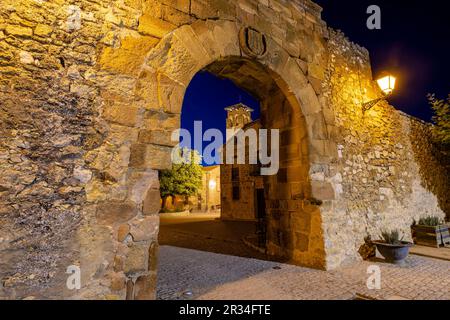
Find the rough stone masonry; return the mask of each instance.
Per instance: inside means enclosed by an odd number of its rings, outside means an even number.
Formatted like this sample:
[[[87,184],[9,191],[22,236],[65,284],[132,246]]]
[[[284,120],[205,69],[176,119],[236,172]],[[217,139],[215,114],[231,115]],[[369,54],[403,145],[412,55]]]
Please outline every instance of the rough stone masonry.
[[[273,253],[286,255],[295,263],[327,270],[359,260],[358,251],[366,235],[377,237],[382,229],[398,227],[409,237],[412,220],[426,215],[443,216],[449,213],[449,174],[440,166],[429,142],[429,125],[404,115],[384,102],[363,115],[360,103],[382,96],[373,81],[368,52],[328,27],[321,19],[321,8],[309,0],[1,0],[0,17],[0,299],[44,298],[87,299],[154,299],[158,250],[159,196],[158,170],[170,167],[171,132],[180,126],[180,113],[185,90],[195,73],[207,67],[220,76],[229,77],[261,99],[265,124],[283,130],[283,171],[265,182],[269,209],[268,249]],[[81,290],[68,290],[66,269],[73,264],[81,268]],[[265,90],[275,93],[270,99]]]

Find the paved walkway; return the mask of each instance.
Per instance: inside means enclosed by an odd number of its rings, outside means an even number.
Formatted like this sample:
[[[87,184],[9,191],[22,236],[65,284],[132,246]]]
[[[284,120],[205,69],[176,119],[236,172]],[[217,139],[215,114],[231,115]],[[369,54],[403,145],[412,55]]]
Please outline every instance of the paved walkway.
[[[380,299],[388,299],[395,296],[403,297],[407,299],[433,299],[450,300],[450,262],[417,256],[410,256],[403,267],[382,263],[363,262],[331,272],[327,272],[273,262],[226,255],[168,246],[162,246],[160,252],[160,259],[157,295],[159,299],[231,299],[266,300],[270,299],[303,300],[329,299],[340,300],[353,299],[357,293]],[[380,266],[382,273],[381,290],[370,290],[366,288],[367,274],[367,268],[374,264]]]
[[[439,259],[450,261],[450,248],[448,247],[442,247],[438,248],[416,245],[415,246],[411,248],[410,253],[426,257],[434,258]]]
[[[216,214],[162,214],[161,219],[159,237],[159,244],[165,245],[193,249],[229,255],[260,259],[262,260],[273,259],[245,245],[242,239],[250,234],[255,233],[256,227],[254,222],[243,222],[223,221],[216,219],[220,216]]]

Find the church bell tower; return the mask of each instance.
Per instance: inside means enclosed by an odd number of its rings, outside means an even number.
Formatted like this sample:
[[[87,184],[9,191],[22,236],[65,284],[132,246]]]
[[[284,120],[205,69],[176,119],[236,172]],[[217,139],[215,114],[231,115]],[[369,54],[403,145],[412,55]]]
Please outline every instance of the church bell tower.
[[[252,122],[251,112],[255,111],[242,103],[240,103],[224,108],[227,112],[226,129],[232,129],[236,130],[241,129],[247,124]]]

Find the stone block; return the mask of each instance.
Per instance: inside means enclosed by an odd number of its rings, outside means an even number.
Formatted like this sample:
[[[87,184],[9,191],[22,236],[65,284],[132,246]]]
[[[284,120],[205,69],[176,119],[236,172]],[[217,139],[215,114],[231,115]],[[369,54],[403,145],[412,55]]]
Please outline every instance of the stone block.
[[[96,217],[99,224],[111,226],[115,224],[118,224],[126,222],[131,219],[137,215],[138,211],[134,203],[130,202],[115,202],[111,201],[109,202],[105,202],[98,204],[97,208]]]
[[[121,255],[116,255],[114,258],[113,265],[113,269],[115,272],[119,272],[123,271],[124,263],[124,257],[120,256]]]
[[[123,145],[127,145],[138,140],[138,129],[129,125],[134,122],[139,122],[140,114],[136,115],[136,119],[132,119],[128,122],[129,126],[121,125],[115,123],[111,124],[109,130],[109,134],[106,139],[110,143],[117,146]]]
[[[290,144],[292,145],[285,146],[280,148],[280,159],[283,161],[291,160],[293,159],[297,159],[301,157],[300,145],[298,144]]]
[[[123,224],[119,226],[117,233],[117,239],[119,242],[123,242],[129,234],[130,232],[130,226],[127,224]]]
[[[325,67],[322,65],[314,63],[310,63],[309,65],[308,63],[308,75],[321,81],[325,79]]]
[[[297,250],[301,252],[307,252],[309,249],[309,239],[308,235],[303,233],[297,232],[295,232],[295,246],[294,250]]]
[[[148,267],[149,271],[151,271],[156,272],[158,265],[158,258],[159,246],[157,241],[153,242],[152,242],[149,248],[149,253],[148,258],[149,256]]]
[[[132,221],[130,224],[130,230],[129,232],[135,242],[145,241],[150,240],[156,240],[158,235],[159,227],[159,216],[156,215],[152,216],[148,216],[142,219]]]
[[[170,78],[162,74],[158,74],[158,96],[160,105],[159,106],[160,109],[168,113],[177,114],[181,114],[181,111],[185,94],[186,88]]]
[[[126,256],[124,263],[124,271],[127,275],[144,272],[148,271],[148,244],[144,243],[133,243],[130,247]]]
[[[143,34],[151,36],[158,38],[162,38],[168,33],[172,31],[177,28],[177,26],[161,19],[152,16],[148,14],[144,14],[139,20],[138,31]]]
[[[158,214],[161,208],[161,202],[160,191],[156,189],[152,190],[149,190],[145,199],[144,198],[143,209],[143,214],[146,215],[154,215]]]
[[[112,291],[121,291],[121,290],[125,289],[126,283],[126,278],[124,274],[122,273],[113,273],[111,276],[111,284],[110,286]]]
[[[280,69],[280,74],[290,87],[290,92],[295,92],[297,93],[299,89],[306,87],[308,81],[294,58],[289,57],[286,61],[285,65],[283,67],[281,71]]]
[[[104,113],[103,115],[105,119],[111,122],[126,126],[132,127],[136,125],[140,111],[137,107],[133,106],[127,106],[121,103],[119,104],[115,104],[105,107]]]
[[[292,219],[292,226],[291,228],[295,231],[299,231],[305,233],[309,233],[311,229],[311,215],[307,213],[303,212],[297,212],[293,214]]]
[[[158,96],[158,82],[157,73],[149,67],[142,70],[136,83],[135,90],[135,94],[137,98],[144,101],[144,108],[147,110],[154,110],[158,111],[160,106]]]
[[[320,140],[324,140],[328,139],[328,137],[327,126],[322,112],[317,112],[319,113],[312,114],[308,117],[308,121],[307,122],[309,129],[312,134],[311,137],[314,139]]]
[[[139,137],[138,141],[141,143],[149,144],[153,144],[173,147],[178,144],[178,140],[176,141],[171,141],[172,131],[162,130],[141,130],[139,133]]]
[[[297,90],[296,89],[296,93],[301,103],[301,107],[303,112],[306,117],[306,120],[308,123],[309,119],[309,115],[315,114],[321,111],[321,106],[317,96],[311,84],[309,84],[304,87]]]
[[[160,0],[162,4],[172,7],[177,10],[181,11],[185,13],[190,13],[190,7],[191,1],[189,0]]]
[[[134,288],[134,299],[137,300],[155,300],[156,298],[156,288],[157,278],[156,273],[151,273],[148,275],[138,277],[135,283]]]
[[[179,27],[190,24],[194,18],[189,14],[176,9],[170,6],[162,6],[161,11],[161,15],[163,20],[171,23]]]
[[[201,19],[210,19],[214,18],[231,19],[235,19],[236,5],[233,1],[219,0],[193,0],[191,6],[191,13],[195,16]]]
[[[151,49],[155,47],[159,40],[158,38],[147,36],[143,36],[136,34],[129,35],[121,39],[121,46],[118,48],[108,47],[104,49],[99,58],[98,64],[101,69],[123,74],[135,76],[139,74],[144,62],[145,58]]]
[[[327,182],[317,181],[313,181],[311,182],[312,194],[315,199],[322,200],[334,200],[335,198],[335,193],[332,184],[331,184]]]
[[[141,205],[146,197],[147,192],[152,189],[158,189],[159,185],[158,172],[155,170],[134,170],[129,173],[128,183],[130,192],[129,191],[129,196],[130,200],[137,204]]]
[[[44,37],[48,36],[53,32],[53,28],[51,26],[42,24],[38,24],[34,30],[34,34],[38,36]]]
[[[22,37],[26,37],[24,38],[30,37],[33,35],[33,31],[31,28],[17,25],[7,25],[5,31],[6,34],[9,35],[17,36]]]
[[[205,60],[204,56],[208,54],[205,50],[203,55],[195,55],[196,51],[199,47],[199,40],[193,40],[197,44],[187,44],[182,40],[180,38],[191,35],[190,38],[194,39],[192,28],[189,26],[184,26],[161,41],[159,45],[152,51],[147,60],[147,65],[159,72],[158,79],[160,86],[165,84],[179,87],[180,85],[186,87],[189,83],[194,75],[205,65],[199,60]],[[165,78],[172,79],[172,83],[171,83]],[[161,78],[162,73],[165,77]]]
[[[149,145],[136,143],[131,146],[130,167],[139,169],[143,169],[148,168],[158,170],[168,169],[171,168],[171,148],[152,145]]]
[[[322,88],[322,80],[316,78],[311,76],[306,77],[313,88],[315,92],[317,95],[321,95],[323,91]]]

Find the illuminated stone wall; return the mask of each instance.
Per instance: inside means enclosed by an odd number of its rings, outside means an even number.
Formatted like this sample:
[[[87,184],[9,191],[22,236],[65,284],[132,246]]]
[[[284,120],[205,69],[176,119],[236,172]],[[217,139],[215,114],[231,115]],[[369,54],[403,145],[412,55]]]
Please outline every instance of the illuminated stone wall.
[[[429,140],[430,126],[419,120],[403,114],[384,101],[363,114],[361,104],[380,96],[379,87],[373,82],[368,51],[347,40],[342,33],[332,31],[328,45],[330,54],[324,84],[324,97],[335,112],[325,119],[336,126],[336,141],[338,145],[338,160],[331,165],[312,169],[311,179],[328,183],[334,191],[334,201],[330,202],[326,201],[322,207],[327,255],[327,263],[329,267],[350,263],[359,258],[358,249],[364,242],[364,237],[369,235],[374,239],[379,239],[383,230],[399,229],[407,241],[411,239],[411,225],[422,217],[431,216],[446,217],[442,209],[447,204],[450,185],[449,174],[436,157]]]
[[[301,180],[289,194],[295,201],[276,202],[289,216],[280,216],[273,228],[289,234],[287,245],[292,246],[296,227],[302,252],[293,256],[296,263],[329,268],[357,259],[357,248],[366,233],[376,234],[381,227],[397,225],[406,230],[417,210],[442,216],[436,197],[421,185],[420,173],[426,174],[427,156],[418,156],[408,139],[422,130],[411,130],[421,125],[398,114],[392,107],[381,105],[362,117],[359,102],[381,95],[372,82],[367,53],[327,29],[320,17],[321,9],[309,0],[177,0],[2,0],[0,11],[0,225],[0,298],[47,298],[152,299],[155,292],[160,201],[158,171],[170,167],[171,131],[179,126],[181,108],[185,90],[194,74],[214,62],[230,57],[255,61],[272,77],[283,97],[273,102],[287,101],[305,125],[301,143],[310,169],[308,178]],[[249,55],[239,38],[240,29],[250,26],[266,36],[267,52],[260,56]],[[69,265],[81,266],[81,290],[68,290],[66,269]],[[251,92],[258,79],[258,73],[244,63],[238,73],[246,76],[238,84]],[[311,219],[294,213],[302,211],[314,216],[315,232],[307,231]],[[437,194],[443,195],[446,184],[441,183]],[[255,93],[269,92],[262,84]],[[283,125],[283,117],[272,117]]]

